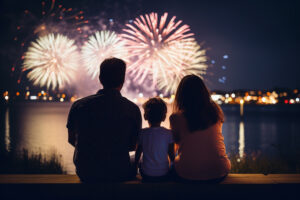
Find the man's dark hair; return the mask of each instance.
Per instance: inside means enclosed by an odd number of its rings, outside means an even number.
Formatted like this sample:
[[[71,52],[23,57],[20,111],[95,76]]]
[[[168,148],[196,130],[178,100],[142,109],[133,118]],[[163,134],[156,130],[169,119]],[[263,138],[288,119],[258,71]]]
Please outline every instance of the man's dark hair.
[[[143,104],[144,114],[145,120],[147,120],[151,123],[159,123],[165,120],[167,111],[167,107],[165,102],[160,98],[156,97],[157,98],[151,98],[146,102]]]
[[[116,58],[108,58],[103,61],[100,66],[100,74],[99,79],[104,88],[116,88],[123,85],[125,77],[126,68],[126,64],[123,60]]]

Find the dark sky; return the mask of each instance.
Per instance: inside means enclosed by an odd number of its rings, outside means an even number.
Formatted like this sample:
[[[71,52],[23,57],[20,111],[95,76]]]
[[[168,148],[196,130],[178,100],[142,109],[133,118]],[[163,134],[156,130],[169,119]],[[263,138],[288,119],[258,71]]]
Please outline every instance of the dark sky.
[[[167,12],[171,15],[175,15],[185,23],[189,25],[199,43],[204,42],[203,47],[207,48],[207,54],[210,60],[216,60],[215,64],[209,67],[205,78],[210,88],[227,90],[238,89],[270,89],[276,87],[300,88],[300,82],[298,78],[300,71],[299,59],[300,55],[300,5],[299,1],[284,0],[280,1],[246,0],[228,1],[224,0],[196,1],[185,0],[181,1],[169,0],[136,0],[124,0],[118,1],[106,0],[102,1],[90,0],[60,0],[63,5],[85,10],[85,18],[91,18],[98,15],[108,19],[113,18],[121,21],[154,11],[160,14]],[[1,60],[0,79],[0,89],[12,87],[16,81],[16,72],[12,76],[10,70],[13,61],[18,55],[19,46],[12,41],[15,34],[15,25],[22,21],[21,13],[28,9],[35,13],[40,13],[40,0],[19,1],[15,0],[1,0],[0,8],[1,22],[1,34],[0,52]],[[217,80],[222,77],[226,77],[225,83],[221,83]],[[226,53],[230,58],[225,60],[221,57]],[[226,66],[225,70],[220,67]]]

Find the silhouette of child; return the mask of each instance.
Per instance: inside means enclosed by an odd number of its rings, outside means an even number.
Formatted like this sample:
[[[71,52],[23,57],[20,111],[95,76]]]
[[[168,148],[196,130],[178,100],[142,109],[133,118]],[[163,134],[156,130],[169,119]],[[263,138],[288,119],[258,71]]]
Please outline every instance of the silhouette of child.
[[[136,152],[135,159],[136,168],[140,167],[140,170],[143,181],[150,182],[157,182],[167,180],[169,173],[170,165],[170,161],[174,161],[174,144],[173,137],[171,131],[165,128],[160,126],[161,122],[165,120],[167,111],[167,107],[164,101],[160,98],[151,98],[143,104],[144,113],[144,117],[148,122],[150,128],[145,128],[140,131],[139,137],[138,144]],[[143,154],[141,163],[139,162],[142,152]]]

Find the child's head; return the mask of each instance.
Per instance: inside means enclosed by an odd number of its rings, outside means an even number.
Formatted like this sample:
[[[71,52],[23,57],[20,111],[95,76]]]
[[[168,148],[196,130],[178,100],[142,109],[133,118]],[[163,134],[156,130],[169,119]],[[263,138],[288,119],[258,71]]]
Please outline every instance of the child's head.
[[[164,101],[160,98],[156,97],[157,98],[151,98],[143,104],[144,112],[144,119],[148,121],[150,125],[159,124],[166,119],[167,107]]]

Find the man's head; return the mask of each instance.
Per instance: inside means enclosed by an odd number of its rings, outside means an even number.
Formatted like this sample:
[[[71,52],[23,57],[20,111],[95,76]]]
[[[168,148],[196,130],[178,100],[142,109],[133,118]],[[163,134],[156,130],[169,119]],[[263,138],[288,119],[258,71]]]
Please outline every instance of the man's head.
[[[150,123],[148,124],[155,125],[155,124],[157,125],[161,123],[161,122],[165,120],[167,111],[167,107],[164,101],[160,98],[156,97],[157,98],[151,98],[146,102],[143,104],[144,112],[144,118]]]
[[[121,89],[123,85],[125,77],[126,68],[126,64],[123,60],[116,58],[108,58],[103,61],[100,66],[100,74],[99,79],[101,83],[105,89],[113,89],[111,88],[117,89]]]

